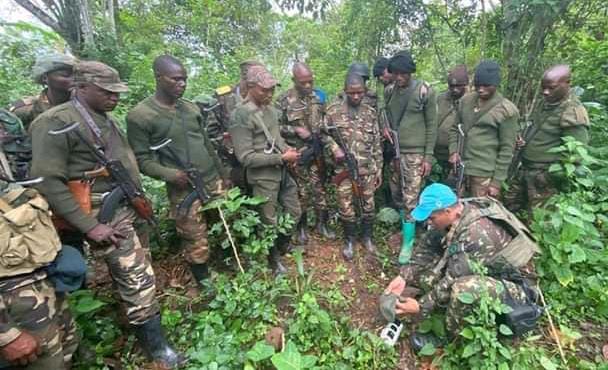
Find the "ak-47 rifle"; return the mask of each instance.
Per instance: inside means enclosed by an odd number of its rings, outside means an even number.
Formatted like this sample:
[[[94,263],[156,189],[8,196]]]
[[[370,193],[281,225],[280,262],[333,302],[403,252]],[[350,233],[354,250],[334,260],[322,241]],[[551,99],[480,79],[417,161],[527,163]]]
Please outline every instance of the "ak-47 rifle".
[[[464,154],[465,133],[463,129],[463,124],[459,121],[457,124],[458,134],[457,147],[457,151],[459,155],[460,159],[454,166],[453,170],[455,174],[456,181],[455,182],[455,191],[458,197],[461,197],[464,189],[465,165],[462,160],[463,152]]]
[[[518,141],[523,141],[523,145],[516,145],[514,150],[513,157],[508,169],[507,176],[507,182],[510,182],[517,174],[521,166],[521,163],[523,152],[526,146],[536,135],[540,129],[541,124],[534,125],[532,120],[526,120],[523,128],[518,136]]]
[[[338,126],[331,126],[327,129],[335,134],[333,136],[338,145],[344,153],[345,157],[346,169],[335,175],[332,181],[337,187],[347,178],[349,178],[351,182],[353,196],[360,215],[362,215],[363,209],[363,204],[361,196],[360,183],[360,179],[357,161],[345,144],[344,140],[337,127]]]
[[[144,195],[142,191],[134,182],[131,178],[129,173],[120,160],[110,159],[105,155],[103,148],[94,144],[89,140],[77,129],[80,125],[80,122],[76,122],[62,129],[48,131],[49,135],[59,135],[74,131],[76,135],[88,148],[97,160],[101,168],[92,172],[103,171],[105,175],[110,177],[115,187],[108,193],[103,196],[102,205],[97,217],[100,223],[107,223],[111,221],[117,209],[124,200],[126,199],[140,217],[152,224],[156,224],[153,214],[153,209],[151,203]]]

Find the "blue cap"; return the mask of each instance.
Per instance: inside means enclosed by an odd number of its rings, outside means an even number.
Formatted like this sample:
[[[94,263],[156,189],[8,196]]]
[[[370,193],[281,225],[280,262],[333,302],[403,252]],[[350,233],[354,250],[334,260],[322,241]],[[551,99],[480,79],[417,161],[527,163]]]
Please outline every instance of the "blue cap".
[[[434,183],[425,188],[420,195],[417,207],[411,212],[411,217],[420,222],[427,220],[433,212],[450,207],[457,203],[457,197],[450,187],[440,183]]]

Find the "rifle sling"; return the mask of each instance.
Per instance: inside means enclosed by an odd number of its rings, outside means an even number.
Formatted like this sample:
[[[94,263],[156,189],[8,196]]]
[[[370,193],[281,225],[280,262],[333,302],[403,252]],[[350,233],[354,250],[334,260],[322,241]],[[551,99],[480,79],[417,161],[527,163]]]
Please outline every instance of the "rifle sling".
[[[403,104],[402,109],[399,114],[399,120],[393,122],[389,122],[391,126],[397,131],[401,121],[406,112],[411,95],[416,89],[421,82],[414,79],[414,84],[406,89],[406,93],[404,95],[405,99]],[[395,94],[394,89],[385,105],[388,107]],[[390,112],[390,108],[388,111]]]

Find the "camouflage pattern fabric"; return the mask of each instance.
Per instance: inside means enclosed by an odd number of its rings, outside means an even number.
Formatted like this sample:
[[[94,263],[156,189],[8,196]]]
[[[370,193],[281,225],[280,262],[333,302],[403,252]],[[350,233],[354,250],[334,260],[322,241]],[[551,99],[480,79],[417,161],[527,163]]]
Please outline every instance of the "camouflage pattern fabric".
[[[284,211],[290,215],[296,223],[299,221],[302,213],[298,199],[297,186],[292,177],[285,171],[283,175],[285,177],[281,182],[277,182],[269,180],[257,180],[250,184],[253,196],[259,196],[268,200],[260,206],[260,215],[263,223],[269,225],[277,225],[277,213],[279,206],[283,207]]]
[[[18,282],[13,279],[2,279],[0,293],[0,346],[4,346],[18,337],[22,331],[26,331],[37,338],[42,349],[42,353],[35,362],[26,367],[18,368],[42,370],[64,369],[64,354],[62,346],[62,336],[59,329],[60,325],[58,321],[60,315],[57,311],[57,301],[53,285],[45,277],[37,281],[35,274],[28,274],[32,276]],[[0,368],[12,367],[7,362],[0,358]],[[11,290],[12,284],[17,286]],[[68,357],[72,357],[70,352]]]
[[[467,175],[465,178],[465,192],[466,196],[473,197],[485,197],[488,193],[488,189],[492,183],[492,178]]]
[[[351,180],[347,178],[338,185],[336,191],[336,195],[340,219],[349,222],[356,222],[356,203],[355,196],[353,193]],[[375,212],[375,207],[374,198],[376,177],[369,175],[362,175],[359,182],[360,196],[363,209],[362,210],[362,218],[373,219]]]
[[[62,345],[64,360],[65,364],[71,362],[72,358],[78,347],[81,338],[73,316],[70,310],[68,298],[67,294],[56,293],[57,301],[57,318],[60,336],[60,340]]]
[[[21,120],[26,131],[28,131],[31,124],[38,116],[52,107],[46,94],[46,88],[37,96],[31,96],[20,99],[13,103],[9,109],[14,114]]]
[[[512,212],[517,212],[521,210],[526,210],[531,217],[532,210],[540,206],[553,195],[559,193],[559,187],[553,175],[549,173],[548,168],[531,168],[521,167],[518,171],[516,175],[509,184],[509,188],[503,197],[503,201],[506,207]]]
[[[134,224],[137,217],[133,209],[125,206],[117,210],[115,215],[109,225],[125,234],[126,238],[120,241],[118,246],[99,245],[92,243],[92,247],[100,250],[107,265],[116,290],[126,311],[126,315],[131,325],[141,325],[149,319],[159,314],[159,306],[155,296],[155,276],[151,264],[151,258],[147,249],[143,248],[135,231]],[[96,215],[99,210],[95,205],[91,214]]]
[[[301,153],[308,148],[310,144],[302,140],[295,132],[295,128],[299,127],[303,127],[307,129],[313,134],[319,134],[321,129],[324,112],[324,106],[314,92],[309,95],[304,97],[300,97],[296,89],[292,88],[278,98],[277,103],[277,108],[281,111],[280,126],[280,131],[287,144],[298,149]],[[325,168],[319,168],[318,163],[324,159],[320,158],[320,161],[313,160],[307,165],[301,165],[294,167],[295,179],[298,186],[298,193],[302,210],[306,210],[312,205],[318,211],[327,210],[327,196],[325,188],[323,172]]]
[[[399,189],[399,174],[394,167],[394,163],[390,168],[390,172],[389,185],[395,201],[399,208],[403,208],[407,217],[416,206],[423,183],[422,170],[422,165],[426,155],[414,153],[401,153],[400,157],[401,163],[401,169],[403,172],[403,180],[402,189]]]

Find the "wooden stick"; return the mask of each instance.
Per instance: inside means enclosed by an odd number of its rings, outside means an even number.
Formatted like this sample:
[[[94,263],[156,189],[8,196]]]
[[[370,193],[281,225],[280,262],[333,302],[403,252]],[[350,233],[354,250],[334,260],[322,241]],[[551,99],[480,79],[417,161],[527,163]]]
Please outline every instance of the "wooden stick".
[[[543,306],[548,318],[552,334],[557,345],[559,350],[560,356],[564,365],[567,365],[567,361],[563,350],[559,336],[553,322],[552,317],[549,311],[549,307],[547,305],[542,292],[539,285],[537,285],[537,289],[542,302]]]
[[[239,268],[240,272],[244,274],[245,272],[240,261],[239,255],[228,225],[223,213],[221,209],[221,205],[218,205],[218,212],[221,219],[226,232],[233,251],[237,264]]]

